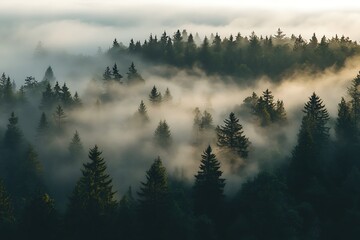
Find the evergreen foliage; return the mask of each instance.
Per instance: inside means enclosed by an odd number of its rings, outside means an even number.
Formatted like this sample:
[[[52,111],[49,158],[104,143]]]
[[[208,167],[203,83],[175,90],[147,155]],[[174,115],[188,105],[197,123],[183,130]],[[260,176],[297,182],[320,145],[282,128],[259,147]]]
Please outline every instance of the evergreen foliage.
[[[75,157],[78,157],[83,155],[84,149],[81,141],[80,136],[77,130],[76,130],[70,143],[68,148],[71,155]]]
[[[239,119],[237,118],[233,112],[231,112],[228,119],[224,119],[225,126],[217,126],[216,130],[218,139],[217,144],[220,148],[235,153],[242,158],[246,158],[248,155],[248,148],[250,143],[248,139],[244,134],[242,125],[238,123]]]
[[[145,81],[142,77],[137,71],[133,62],[132,62],[128,70],[127,75],[127,80],[129,85],[135,85],[141,83],[145,83]]]
[[[216,158],[215,154],[213,154],[210,145],[209,145],[202,155],[202,158],[199,170],[195,176],[194,193],[194,212],[199,215],[205,215],[209,217],[214,220],[219,218],[223,209],[224,195],[225,179],[221,178],[222,172],[220,169],[220,162]]]
[[[157,90],[156,86],[153,86],[153,87],[149,95],[149,98],[150,102],[154,105],[159,105],[162,101],[163,100],[162,97],[161,93]]]
[[[156,144],[161,147],[164,148],[170,147],[172,144],[172,139],[170,129],[165,119],[164,121],[160,121],[157,128],[156,129],[154,135],[154,139]]]

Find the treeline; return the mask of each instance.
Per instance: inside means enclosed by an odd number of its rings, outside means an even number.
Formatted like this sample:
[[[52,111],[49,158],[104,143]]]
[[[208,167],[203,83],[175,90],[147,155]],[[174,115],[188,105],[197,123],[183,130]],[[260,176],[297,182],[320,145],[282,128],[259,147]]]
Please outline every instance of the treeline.
[[[274,80],[278,80],[285,75],[299,69],[317,71],[333,66],[340,69],[348,58],[358,54],[360,49],[357,43],[344,36],[340,37],[337,36],[329,38],[323,36],[319,38],[314,33],[310,40],[306,40],[300,35],[298,36],[292,35],[288,37],[279,29],[273,36],[258,36],[254,32],[249,36],[243,36],[239,33],[235,36],[222,37],[218,34],[206,36],[202,41],[198,35],[188,34],[186,30],[181,31],[177,30],[172,36],[164,32],[159,38],[155,35],[151,34],[148,39],[143,42],[131,40],[128,47],[126,47],[115,39],[112,46],[107,53],[115,59],[126,53],[141,56],[153,63],[167,64],[183,68],[199,67],[211,74],[228,75],[233,76],[240,82],[246,80],[250,81],[254,77],[265,75],[270,77]]]

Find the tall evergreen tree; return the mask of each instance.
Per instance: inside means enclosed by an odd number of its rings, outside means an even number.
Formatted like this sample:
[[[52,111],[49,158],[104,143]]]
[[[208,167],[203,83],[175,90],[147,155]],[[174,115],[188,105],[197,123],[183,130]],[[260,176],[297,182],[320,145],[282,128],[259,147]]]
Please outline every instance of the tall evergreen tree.
[[[42,97],[41,101],[40,108],[45,111],[46,110],[51,110],[54,104],[55,100],[55,94],[52,89],[50,83],[47,83],[45,89],[43,93],[42,91]]]
[[[77,130],[76,130],[70,143],[68,148],[71,155],[75,157],[83,156],[82,155],[84,150],[83,147],[80,137],[80,136]]]
[[[41,116],[37,129],[37,136],[41,138],[47,137],[46,136],[49,132],[49,123],[47,119],[46,114],[43,112],[41,115]]]
[[[53,115],[54,119],[56,124],[59,129],[61,128],[65,118],[66,118],[65,112],[64,111],[62,107],[60,106],[62,105],[58,105],[56,108],[56,110]]]
[[[161,103],[162,99],[162,97],[161,93],[157,90],[156,86],[153,86],[153,87],[149,95],[149,99],[150,101],[153,105],[157,105]]]
[[[55,101],[56,101],[60,102],[62,97],[62,91],[60,86],[58,82],[58,80],[55,84],[54,89],[53,87],[54,97]]]
[[[50,83],[55,81],[56,79],[55,77],[51,66],[50,66],[46,69],[45,74],[42,81],[46,81]]]
[[[217,131],[218,140],[217,144],[220,148],[229,150],[233,152],[238,154],[241,157],[246,158],[248,155],[248,148],[250,143],[248,139],[244,134],[243,130],[242,125],[238,123],[239,119],[237,118],[233,112],[231,112],[229,116],[229,119],[225,119],[224,121],[225,125],[223,126],[217,126],[216,132]]]
[[[118,82],[121,83],[121,80],[123,77],[119,72],[118,68],[116,63],[115,63],[112,69],[112,72],[113,80]]]
[[[145,123],[149,121],[149,116],[148,116],[146,107],[142,99],[138,109],[137,114],[136,116],[138,117],[141,123]]]
[[[142,83],[145,83],[145,81],[142,77],[137,71],[133,62],[132,62],[127,73],[127,76],[128,84],[131,85]]]
[[[73,99],[73,105],[76,107],[80,107],[82,106],[82,102],[77,92],[75,92]]]
[[[64,107],[70,107],[73,103],[73,99],[68,87],[67,88],[66,83],[64,83],[61,89],[61,100]]]
[[[355,123],[356,127],[359,128],[360,122],[360,72],[359,72],[356,77],[352,80],[351,85],[348,89],[348,93],[350,97],[350,101],[352,113]]]
[[[103,74],[103,79],[104,81],[108,81],[112,79],[112,74],[110,68],[107,66],[104,73]]]
[[[21,143],[22,137],[22,133],[18,126],[18,117],[15,116],[14,112],[12,112],[8,121],[9,121],[6,132],[5,131],[4,144],[5,146],[11,149],[18,147]]]
[[[165,92],[164,97],[162,98],[164,102],[168,102],[172,101],[172,96],[168,87]]]
[[[89,150],[89,156],[90,162],[84,164],[81,177],[78,181],[71,195],[66,217],[67,221],[69,234],[73,236],[74,239],[79,238],[86,237],[90,239],[110,239],[114,230],[111,228],[115,210],[117,203],[114,197],[115,192],[113,191],[112,180],[110,176],[106,173],[107,169],[105,160],[101,155],[102,153],[95,144],[95,147]]]
[[[218,218],[221,213],[224,201],[224,193],[225,179],[221,178],[222,172],[220,169],[220,162],[216,158],[215,154],[213,154],[210,145],[209,145],[202,155],[202,161],[201,159],[200,169],[195,176],[194,193],[194,210],[196,214],[201,215],[205,215],[209,217],[214,220]]]
[[[160,121],[158,126],[155,131],[154,136],[155,143],[159,146],[165,148],[171,146],[172,142],[172,139],[170,129],[166,121],[164,120],[165,121]]]
[[[139,214],[142,224],[143,232],[147,232],[147,238],[152,240],[159,239],[167,239],[164,235],[164,230],[166,227],[168,218],[169,198],[168,182],[167,177],[166,170],[162,163],[162,162],[159,156],[154,162],[146,173],[146,181],[141,183],[140,191],[138,192],[139,198]]]
[[[339,143],[355,143],[357,139],[357,130],[349,104],[346,102],[344,98],[342,98],[340,103],[338,105],[338,115],[335,127],[335,131],[337,139],[338,139]]]

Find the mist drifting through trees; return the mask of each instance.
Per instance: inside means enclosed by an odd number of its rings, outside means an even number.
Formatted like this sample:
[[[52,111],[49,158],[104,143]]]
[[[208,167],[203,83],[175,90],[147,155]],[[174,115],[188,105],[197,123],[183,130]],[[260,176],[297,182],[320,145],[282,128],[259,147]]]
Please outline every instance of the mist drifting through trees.
[[[247,34],[232,32],[227,35],[206,29],[201,33],[195,24],[193,27],[164,30],[126,36],[126,42],[109,34],[106,38],[107,46],[94,53],[65,52],[41,42],[22,53],[25,58],[14,61],[0,59],[0,90],[0,239],[251,239],[358,239],[360,235],[360,164],[359,160],[360,100],[360,47],[356,40],[335,32],[331,35],[291,33],[276,27],[271,34],[251,31]],[[12,46],[15,57],[19,52]],[[3,45],[10,45],[7,37]]]

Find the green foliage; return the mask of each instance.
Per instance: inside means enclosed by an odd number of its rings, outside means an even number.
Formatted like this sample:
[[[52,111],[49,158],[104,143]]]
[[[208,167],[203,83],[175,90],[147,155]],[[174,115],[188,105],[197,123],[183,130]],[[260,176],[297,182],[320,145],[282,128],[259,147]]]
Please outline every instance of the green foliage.
[[[62,107],[60,106],[62,105],[58,105],[56,108],[56,110],[53,115],[55,122],[55,123],[59,130],[60,129],[61,129],[63,123],[66,117],[65,113]]]
[[[76,130],[70,143],[68,148],[71,155],[71,156],[75,157],[79,157],[83,155],[84,151],[84,149],[81,141],[80,136],[77,130]]]
[[[135,85],[141,83],[145,83],[145,81],[142,77],[137,71],[133,62],[132,62],[128,70],[127,75],[127,80],[129,85]]]
[[[149,101],[154,105],[159,105],[162,101],[163,100],[162,97],[161,93],[159,92],[158,91],[155,85],[154,85],[149,95]]]
[[[136,119],[140,121],[140,124],[143,124],[149,122],[149,117],[147,111],[146,105],[144,103],[142,99],[141,102],[137,111],[136,116],[135,114]]]
[[[46,69],[45,74],[42,81],[48,82],[51,83],[49,82],[54,82],[56,79],[56,77],[55,77],[51,66],[50,66]]]
[[[248,148],[250,143],[248,139],[244,134],[242,126],[239,122],[238,124],[239,120],[232,111],[227,119],[224,120],[225,126],[217,126],[216,130],[218,139],[217,144],[221,149],[235,153],[242,158],[246,158],[248,155]]]
[[[225,179],[221,178],[222,172],[220,169],[220,162],[216,158],[215,154],[213,154],[210,145],[209,145],[202,155],[202,158],[199,170],[195,176],[194,193],[194,212],[198,215],[205,215],[209,217],[213,220],[219,218],[220,214],[223,209],[224,197],[224,193]]]
[[[155,131],[154,136],[155,143],[159,146],[163,148],[167,148],[171,146],[172,144],[172,139],[170,129],[165,119],[164,121],[160,121],[158,126]]]
[[[12,203],[10,197],[7,192],[4,185],[3,181],[0,179],[0,236],[1,238],[6,237],[10,237],[12,233],[11,234],[11,229],[15,222],[15,216],[14,216]]]

